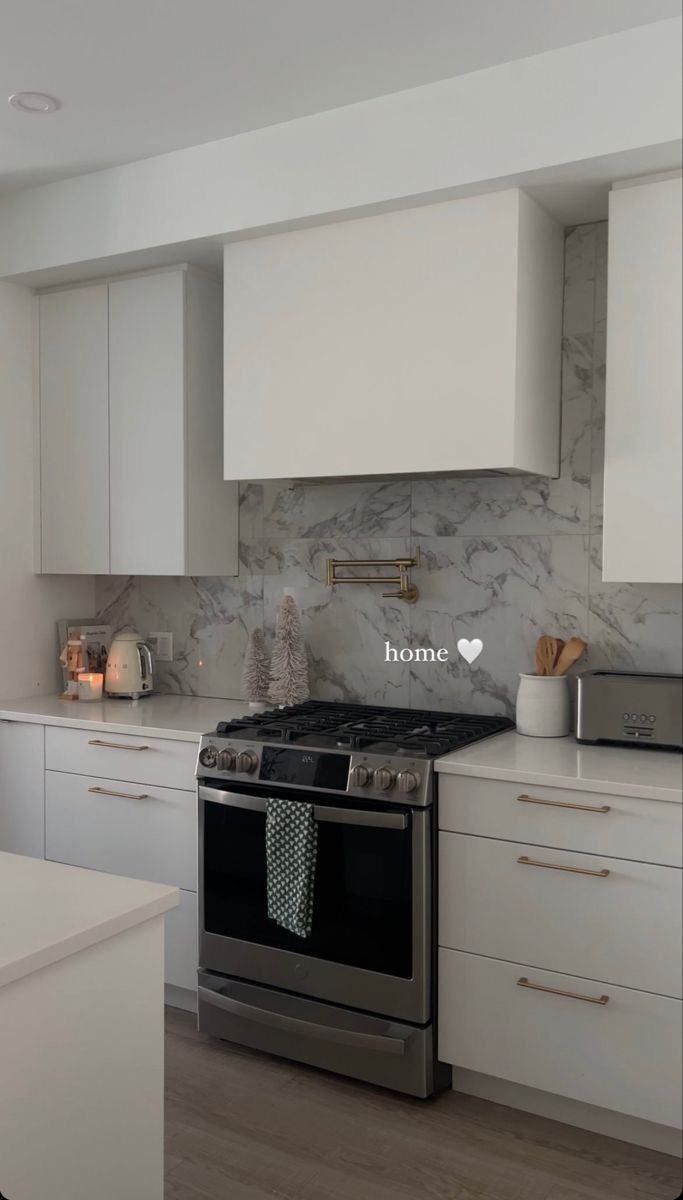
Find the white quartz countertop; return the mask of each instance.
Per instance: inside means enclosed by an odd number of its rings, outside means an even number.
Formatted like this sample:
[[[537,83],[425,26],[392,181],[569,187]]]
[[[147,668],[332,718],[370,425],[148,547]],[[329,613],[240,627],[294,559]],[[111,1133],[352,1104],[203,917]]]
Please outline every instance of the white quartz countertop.
[[[562,738],[534,738],[509,731],[494,736],[475,745],[440,758],[436,763],[437,772],[541,784],[580,790],[632,796],[682,803],[683,756],[670,752],[627,747],[589,746],[577,743],[572,735]]]
[[[23,721],[46,725],[68,726],[120,734],[134,734],[142,731],[149,736],[197,742],[201,734],[214,730],[218,722],[239,717],[249,712],[248,701],[155,694],[136,701],[121,699],[105,699],[99,702],[61,700],[57,695],[0,701],[0,720]]]
[[[178,888],[134,880],[46,861],[0,852],[0,987],[5,985],[166,912],[179,903]]]

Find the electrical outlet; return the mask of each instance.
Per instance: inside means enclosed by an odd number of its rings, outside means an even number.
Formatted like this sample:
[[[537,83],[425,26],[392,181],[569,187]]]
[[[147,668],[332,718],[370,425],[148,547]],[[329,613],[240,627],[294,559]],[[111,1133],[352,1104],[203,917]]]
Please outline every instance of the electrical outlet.
[[[151,632],[148,636],[148,640],[151,644],[155,659],[160,662],[173,662],[173,636],[172,632]]]

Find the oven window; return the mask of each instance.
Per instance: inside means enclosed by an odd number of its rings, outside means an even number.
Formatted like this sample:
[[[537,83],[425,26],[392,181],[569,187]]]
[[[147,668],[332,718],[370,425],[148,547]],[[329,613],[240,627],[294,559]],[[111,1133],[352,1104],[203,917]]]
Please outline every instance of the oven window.
[[[207,932],[292,951],[299,956],[309,956],[404,978],[412,978],[412,845],[410,815],[406,830],[319,822],[312,933],[305,940],[279,927],[267,914],[265,832],[265,814],[204,802],[204,924]]]

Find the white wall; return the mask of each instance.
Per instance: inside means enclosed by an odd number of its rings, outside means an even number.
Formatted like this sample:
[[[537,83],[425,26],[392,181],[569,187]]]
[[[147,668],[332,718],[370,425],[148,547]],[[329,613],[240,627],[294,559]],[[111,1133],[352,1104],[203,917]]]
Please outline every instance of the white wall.
[[[680,19],[674,18],[361,103],[111,169],[11,194],[0,201],[0,278],[202,238],[230,236],[287,222],[304,221],[423,197],[444,198],[463,189],[483,191],[501,181],[526,183],[525,174],[546,171],[553,180],[569,164],[579,164],[589,178],[591,165],[615,155],[623,158],[611,178],[678,165],[676,161],[631,168],[623,156],[675,143],[681,136],[680,89]]]
[[[56,620],[67,616],[86,617],[94,613],[94,578],[42,577],[33,575],[34,497],[34,384],[33,297],[27,288],[0,282],[0,700],[55,691],[58,683]]]

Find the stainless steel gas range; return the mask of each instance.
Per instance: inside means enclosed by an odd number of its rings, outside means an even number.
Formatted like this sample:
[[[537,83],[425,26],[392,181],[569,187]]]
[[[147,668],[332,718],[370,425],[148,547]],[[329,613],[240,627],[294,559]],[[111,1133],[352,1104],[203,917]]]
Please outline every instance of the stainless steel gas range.
[[[451,1070],[436,1057],[436,778],[433,767],[435,758],[512,726],[506,718],[309,702],[223,724],[202,738],[198,761],[199,861],[199,1028],[205,1033],[422,1097],[448,1084]],[[268,799],[282,797],[311,804],[318,830],[312,929],[307,939],[289,932],[268,917],[265,830]]]

